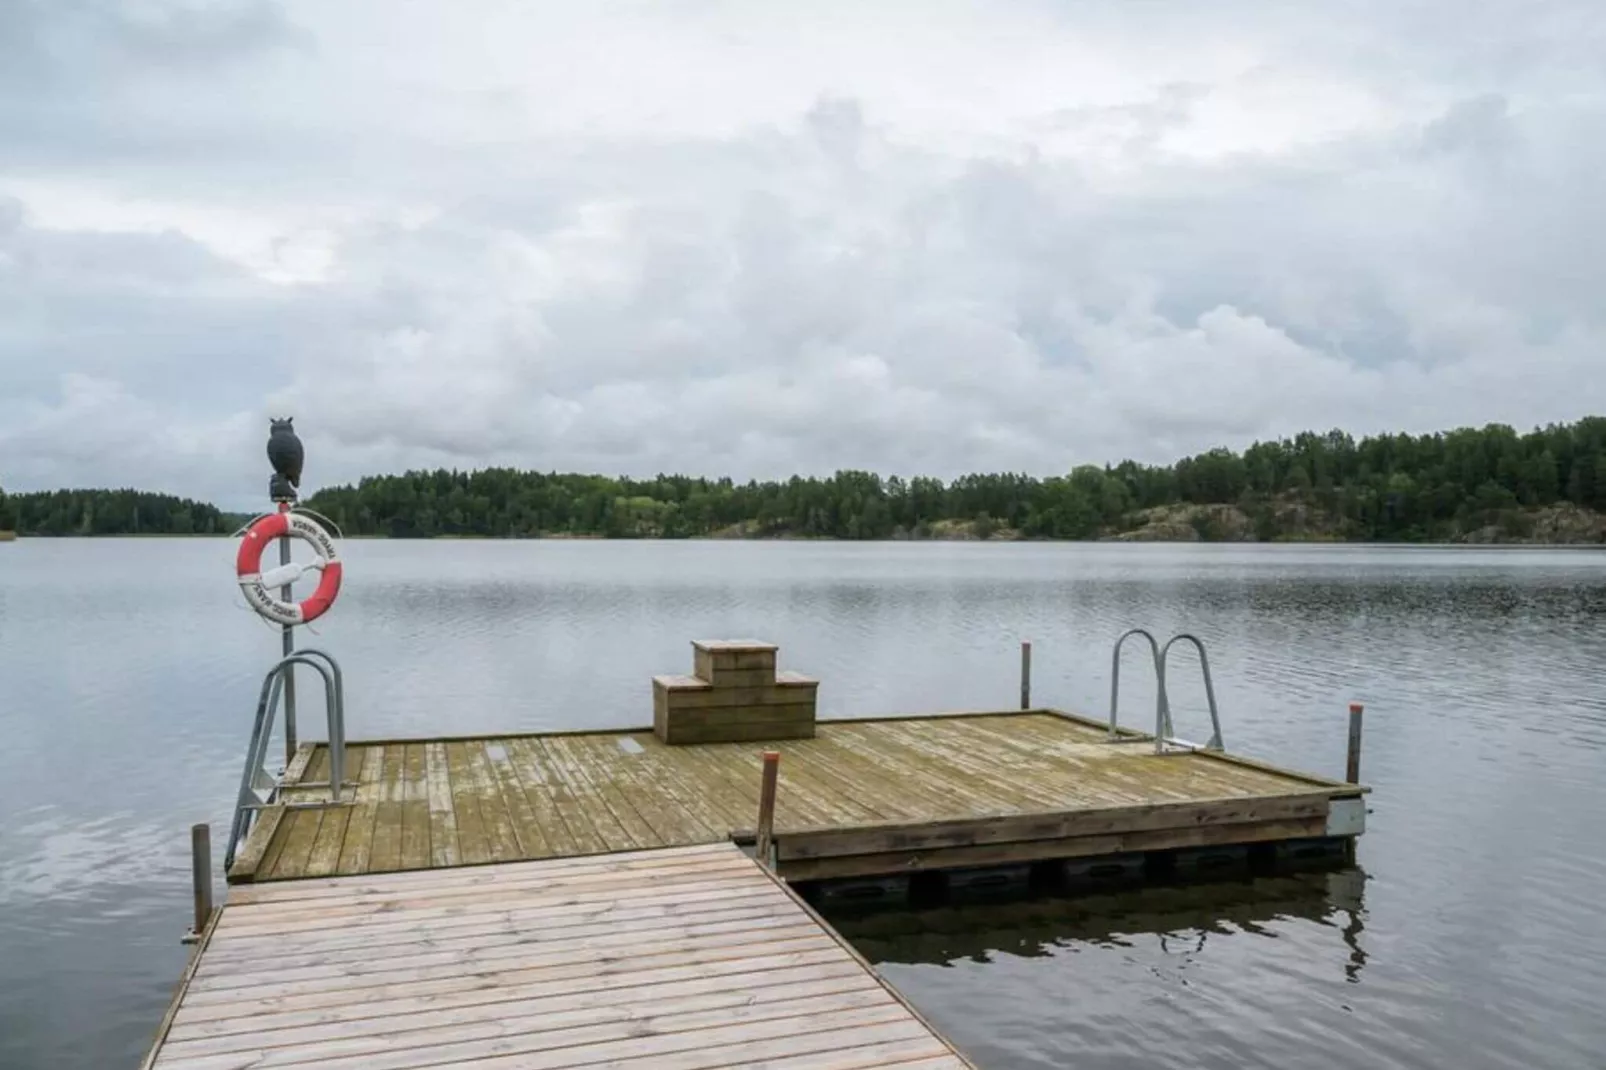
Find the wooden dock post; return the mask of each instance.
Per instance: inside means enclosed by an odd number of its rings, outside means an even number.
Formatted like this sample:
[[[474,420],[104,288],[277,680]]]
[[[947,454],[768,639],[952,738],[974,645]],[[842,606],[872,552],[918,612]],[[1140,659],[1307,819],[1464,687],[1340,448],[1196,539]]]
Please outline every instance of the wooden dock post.
[[[778,775],[779,752],[767,749],[762,756],[762,777],[756,841],[756,857],[760,864],[770,869],[774,868],[771,849],[773,834],[775,801]]]
[[[209,824],[194,824],[191,830],[194,918],[192,930],[183,937],[183,942],[187,944],[198,942],[207,925],[213,911],[210,832]]]
[[[1031,655],[1031,641],[1022,641],[1021,648],[1020,709],[1026,710],[1031,708],[1030,697]]]
[[[1360,763],[1364,706],[1358,702],[1350,702],[1349,707],[1349,718],[1345,781],[1351,784],[1360,784]],[[1351,865],[1355,865],[1357,858],[1357,847],[1356,838],[1352,836],[1345,841],[1345,859]]]
[[[1362,703],[1352,701],[1349,705],[1349,716],[1348,739],[1345,780],[1352,784],[1360,784],[1360,761],[1362,741],[1362,725],[1364,708]]]

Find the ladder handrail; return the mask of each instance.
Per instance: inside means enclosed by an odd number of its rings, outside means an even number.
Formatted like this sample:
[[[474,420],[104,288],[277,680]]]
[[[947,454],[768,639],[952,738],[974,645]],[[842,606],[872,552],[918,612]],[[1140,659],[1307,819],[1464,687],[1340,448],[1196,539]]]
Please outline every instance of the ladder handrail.
[[[1157,681],[1156,713],[1157,725],[1163,724],[1170,726],[1166,699],[1160,646],[1153,634],[1146,629],[1137,626],[1123,633],[1115,642],[1112,657],[1111,691],[1109,717],[1109,740],[1113,741],[1119,738],[1117,722],[1121,650],[1126,640],[1139,634],[1147,640],[1151,648]]]
[[[319,659],[326,663],[332,675],[334,704],[327,712],[327,735],[330,754],[330,780],[333,800],[339,802],[339,787],[345,784],[345,741],[343,674],[338,662],[332,655],[319,648],[298,648],[296,656],[302,658],[309,657]]]
[[[1190,642],[1198,651],[1213,733],[1203,749],[1217,751],[1224,750],[1218,707],[1205,646],[1199,638],[1191,633],[1179,633],[1168,640],[1159,656],[1157,664],[1162,700],[1165,710],[1163,718],[1157,718],[1156,739],[1156,753],[1162,753],[1166,740],[1175,733],[1171,722],[1166,674],[1169,652],[1172,646],[1181,641]]]
[[[330,655],[317,649],[304,649],[281,659],[266,674],[259,692],[259,699],[224,863],[225,872],[233,864],[235,853],[249,832],[256,808],[277,796],[277,782],[265,801],[257,796],[258,784],[272,734],[272,726],[282,692],[282,677],[297,665],[306,665],[318,672],[324,683],[330,757],[330,800],[339,803],[344,782],[344,725],[343,676],[337,661]]]

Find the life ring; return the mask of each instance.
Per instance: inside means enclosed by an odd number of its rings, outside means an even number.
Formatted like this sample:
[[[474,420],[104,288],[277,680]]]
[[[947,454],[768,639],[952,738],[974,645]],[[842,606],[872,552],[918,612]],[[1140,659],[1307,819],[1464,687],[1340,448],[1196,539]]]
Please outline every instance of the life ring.
[[[246,600],[257,613],[270,620],[288,626],[307,623],[326,613],[337,597],[341,586],[342,568],[333,539],[323,527],[306,515],[285,511],[262,516],[247,529],[237,555],[237,578]],[[264,551],[274,540],[287,536],[308,541],[318,553],[318,559],[309,565],[290,563],[262,573],[261,562]],[[277,589],[292,583],[311,569],[321,572],[319,584],[312,595],[299,603],[281,601],[276,594]]]

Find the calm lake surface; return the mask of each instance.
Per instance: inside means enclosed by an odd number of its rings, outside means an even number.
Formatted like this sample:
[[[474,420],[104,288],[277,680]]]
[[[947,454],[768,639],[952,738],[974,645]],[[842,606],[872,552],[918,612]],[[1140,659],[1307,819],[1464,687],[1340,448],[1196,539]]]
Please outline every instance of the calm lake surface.
[[[1209,644],[1228,748],[1323,774],[1342,775],[1347,702],[1368,705],[1363,778],[1376,789],[1358,870],[1085,900],[970,907],[843,922],[844,929],[904,993],[985,1068],[1602,1067],[1606,1058],[1606,556],[1596,552],[1209,546],[349,541],[346,591],[316,636],[347,668],[350,737],[636,726],[650,721],[649,675],[687,670],[693,637],[755,636],[780,643],[782,665],[820,676],[822,717],[1007,707],[1017,700],[1018,641],[1033,640],[1036,701],[1103,715],[1107,704],[1110,641],[1128,625],[1197,632]],[[259,681],[278,650],[278,635],[246,609],[232,582],[233,543],[225,540],[21,540],[0,550],[0,1068],[135,1066],[185,961],[190,823],[227,827]],[[1195,676],[1176,670],[1177,731],[1203,739],[1206,720]],[[1122,688],[1132,722],[1153,699],[1135,659]]]

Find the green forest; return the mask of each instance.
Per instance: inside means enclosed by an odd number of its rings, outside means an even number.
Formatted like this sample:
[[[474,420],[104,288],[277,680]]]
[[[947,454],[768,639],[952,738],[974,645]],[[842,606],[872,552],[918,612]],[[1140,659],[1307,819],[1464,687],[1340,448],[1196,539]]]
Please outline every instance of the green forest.
[[[977,474],[952,479],[885,477],[859,470],[761,483],[667,475],[646,479],[512,470],[407,472],[319,490],[306,504],[333,520],[346,534],[400,538],[557,536],[627,538],[739,537],[1088,539],[1109,537],[1271,540],[1320,539],[1404,541],[1606,541],[1606,418],[1593,417],[1522,433],[1502,424],[1423,435],[1389,434],[1360,438],[1335,430],[1256,444],[1241,452],[1219,448],[1162,466],[1135,463],[1076,467],[1065,475]],[[69,491],[15,496],[9,501],[22,534],[216,533],[231,530],[238,520],[199,502],[129,491]]]
[[[11,494],[0,491],[0,530],[14,530],[24,535],[49,536],[230,534],[239,527],[237,520],[209,504],[163,494],[123,489],[89,489]]]

